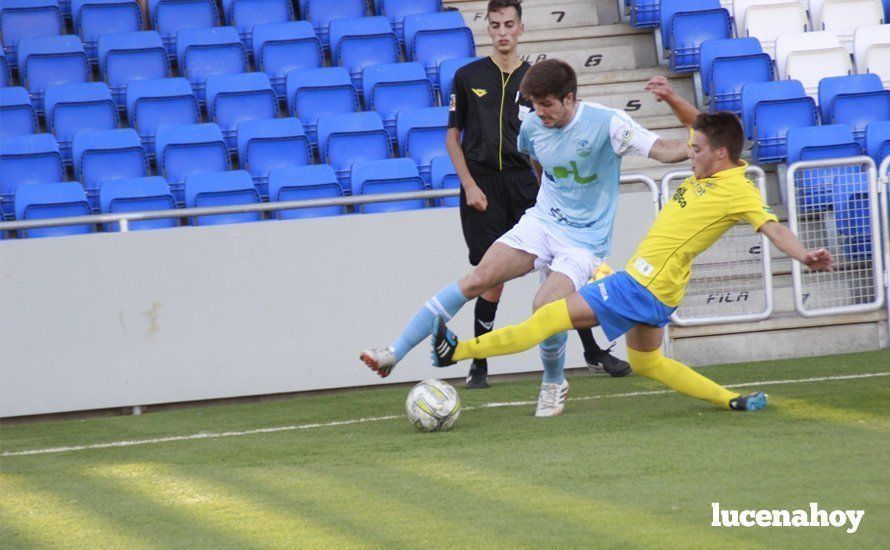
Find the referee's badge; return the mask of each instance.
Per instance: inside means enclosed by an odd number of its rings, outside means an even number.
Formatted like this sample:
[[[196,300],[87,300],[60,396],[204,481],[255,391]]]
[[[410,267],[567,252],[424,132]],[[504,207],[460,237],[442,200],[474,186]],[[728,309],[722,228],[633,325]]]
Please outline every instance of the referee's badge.
[[[456,111],[456,94],[452,93],[451,95],[450,93],[449,107],[449,111],[454,112]]]
[[[522,105],[518,105],[518,120],[523,121],[527,115],[531,112],[531,108],[527,106]]]

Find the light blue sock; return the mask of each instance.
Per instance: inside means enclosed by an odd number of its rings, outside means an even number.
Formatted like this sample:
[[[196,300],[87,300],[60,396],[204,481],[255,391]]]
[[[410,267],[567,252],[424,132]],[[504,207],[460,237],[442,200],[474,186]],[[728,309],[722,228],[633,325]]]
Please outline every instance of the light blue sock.
[[[442,290],[428,301],[424,305],[411,320],[398,338],[392,345],[398,362],[412,349],[423,340],[431,335],[432,323],[435,315],[439,315],[447,322],[454,316],[467,301],[459,288],[458,284],[454,283]]]
[[[540,354],[544,369],[543,383],[556,383],[561,384],[564,380],[565,349],[568,336],[567,332],[563,332],[552,336],[543,341],[540,345]]]

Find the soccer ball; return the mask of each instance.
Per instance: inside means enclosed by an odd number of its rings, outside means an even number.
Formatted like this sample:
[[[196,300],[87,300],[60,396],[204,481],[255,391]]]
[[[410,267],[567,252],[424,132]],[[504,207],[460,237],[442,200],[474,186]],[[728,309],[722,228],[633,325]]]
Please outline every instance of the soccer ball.
[[[416,429],[423,432],[446,431],[450,429],[458,418],[460,411],[460,399],[456,389],[444,381],[432,379],[421,382],[414,386],[409,393],[406,402],[406,410],[408,419]]]

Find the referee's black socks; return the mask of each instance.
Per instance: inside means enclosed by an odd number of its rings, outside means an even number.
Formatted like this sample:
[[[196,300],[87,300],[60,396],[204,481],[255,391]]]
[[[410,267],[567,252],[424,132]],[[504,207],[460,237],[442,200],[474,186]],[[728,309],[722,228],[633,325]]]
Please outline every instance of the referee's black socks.
[[[491,302],[480,296],[476,299],[475,309],[474,336],[479,337],[489,332],[493,329],[496,313],[498,306],[498,302]],[[474,364],[487,368],[487,360],[483,359],[475,359]]]
[[[598,352],[602,350],[595,340],[592,331],[589,327],[588,329],[581,329],[577,331],[583,346],[585,355],[587,355]]]

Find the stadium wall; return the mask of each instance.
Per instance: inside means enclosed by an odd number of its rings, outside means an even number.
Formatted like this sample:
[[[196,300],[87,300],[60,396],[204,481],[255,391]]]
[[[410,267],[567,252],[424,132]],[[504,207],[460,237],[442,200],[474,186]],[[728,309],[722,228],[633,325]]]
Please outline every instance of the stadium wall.
[[[5,417],[360,386],[464,376],[466,366],[442,370],[431,367],[426,342],[414,350],[386,381],[361,366],[357,356],[363,346],[389,344],[412,314],[434,292],[463,275],[469,268],[456,207],[394,213],[176,229],[1,242],[0,256],[0,417]],[[624,186],[616,221],[612,265],[621,268],[654,219],[652,197],[641,186]],[[526,318],[539,279],[536,274],[508,284],[496,320],[499,326]],[[539,371],[540,365],[536,350],[522,355],[491,360],[494,374]],[[458,314],[452,325],[462,335],[472,334],[472,306]],[[581,347],[577,337],[569,338],[568,367],[582,366]],[[623,343],[615,351],[625,354]]]

